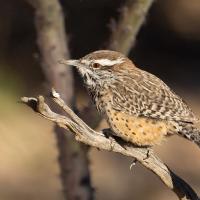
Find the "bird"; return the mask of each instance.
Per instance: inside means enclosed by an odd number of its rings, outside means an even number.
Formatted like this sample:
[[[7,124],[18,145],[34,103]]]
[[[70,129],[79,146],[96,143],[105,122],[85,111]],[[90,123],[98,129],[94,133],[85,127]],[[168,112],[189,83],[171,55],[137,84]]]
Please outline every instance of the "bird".
[[[137,67],[128,57],[119,52],[108,50],[98,50],[93,52],[92,52],[79,59],[67,60],[63,59],[60,63],[70,66],[76,67],[92,99],[98,110],[107,120],[109,127],[113,134],[125,141],[141,147],[150,147],[159,144],[169,136],[177,134],[195,143],[200,147],[200,131],[197,127],[198,119],[190,108],[181,97],[180,97],[160,79],[154,75]]]

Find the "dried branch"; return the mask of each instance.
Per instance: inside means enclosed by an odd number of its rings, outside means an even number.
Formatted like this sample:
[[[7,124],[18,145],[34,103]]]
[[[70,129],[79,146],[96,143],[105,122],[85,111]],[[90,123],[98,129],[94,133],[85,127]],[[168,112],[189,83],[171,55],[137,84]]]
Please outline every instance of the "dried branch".
[[[75,134],[75,138],[76,140],[88,145],[101,149],[115,152],[120,153],[126,156],[132,157],[134,158],[157,175],[167,187],[174,191],[180,200],[199,200],[198,196],[192,188],[188,184],[175,174],[164,164],[161,161],[156,155],[155,157],[153,150],[149,150],[148,148],[140,148],[133,145],[120,140],[118,141],[106,130],[99,132],[93,130],[80,119],[64,102],[60,97],[61,96],[52,89],[52,98],[56,104],[60,106],[66,113],[68,117],[58,114],[52,111],[49,107],[44,101],[44,97],[40,96],[37,98],[32,98],[24,97],[20,100],[24,103],[31,107],[33,110],[49,120],[55,122],[59,126],[65,129],[70,131]],[[110,136],[106,138],[105,133],[109,134]]]
[[[127,56],[129,52],[134,45],[135,43],[136,37],[141,27],[144,23],[146,18],[146,16],[150,8],[154,1],[155,0],[127,0],[124,6],[121,10],[121,15],[118,23],[117,24],[113,23],[111,25],[112,33],[108,47],[108,49],[115,50],[121,52]]]
[[[64,25],[64,18],[60,4],[58,0],[26,0],[35,10],[35,23],[37,30],[37,41],[39,49],[41,54],[42,64],[42,68],[48,84],[48,88],[54,86],[57,90],[63,94],[62,98],[71,106],[73,102],[74,93],[73,82],[73,75],[71,69],[63,65],[58,64],[58,60],[63,58],[68,59],[69,57],[69,51],[67,47],[67,36],[65,32]],[[84,146],[73,141],[70,134],[64,137],[63,130],[56,126],[55,129],[55,137],[57,138],[57,142],[59,157],[60,170],[63,189],[64,194],[66,199],[73,200],[75,199],[86,200],[92,199],[93,191],[90,182],[89,170],[87,153],[88,149]]]

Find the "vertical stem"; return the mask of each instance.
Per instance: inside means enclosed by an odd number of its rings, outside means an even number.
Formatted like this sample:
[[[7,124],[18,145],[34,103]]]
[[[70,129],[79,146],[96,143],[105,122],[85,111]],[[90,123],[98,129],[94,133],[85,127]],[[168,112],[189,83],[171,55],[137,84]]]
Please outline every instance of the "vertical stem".
[[[49,87],[53,87],[62,94],[62,98],[70,105],[72,106],[74,93],[73,82],[73,77],[71,69],[59,64],[57,60],[65,58],[67,59],[70,57],[69,52],[67,46],[67,40],[65,31],[64,26],[64,19],[61,7],[58,0],[27,0],[35,9],[35,23],[37,30],[37,41],[39,49],[41,54],[42,62],[42,68],[47,80]],[[87,147],[84,146],[78,143],[73,140],[71,135],[69,134],[64,135],[64,130],[60,129],[59,127],[55,127],[55,133],[57,140],[59,155],[60,173],[65,199],[70,200],[88,200],[92,199],[93,192],[90,183],[90,179],[88,166]]]
[[[121,15],[118,23],[112,27],[112,33],[108,47],[108,49],[115,50],[121,52],[127,56],[129,52],[134,45],[136,40],[136,37],[141,27],[145,21],[146,17],[147,14],[150,8],[154,1],[155,0],[127,0],[124,6],[121,10]]]

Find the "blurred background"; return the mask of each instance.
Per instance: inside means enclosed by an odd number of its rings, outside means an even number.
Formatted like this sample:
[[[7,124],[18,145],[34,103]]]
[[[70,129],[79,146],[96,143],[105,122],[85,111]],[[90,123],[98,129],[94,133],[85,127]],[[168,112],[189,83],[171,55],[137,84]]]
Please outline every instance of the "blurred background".
[[[45,79],[40,64],[40,59],[36,42],[36,33],[34,23],[34,12],[28,3],[23,0],[10,0],[6,1],[0,0],[1,4],[0,9],[0,138],[0,200],[63,200],[57,160],[58,155],[55,138],[53,131],[53,124],[37,115],[25,106],[17,102],[21,96],[31,96],[45,93]],[[157,0],[152,6],[145,22],[138,35],[135,46],[129,56],[139,67],[160,77],[187,101],[199,118],[200,116],[200,0]],[[89,153],[90,169],[92,176],[92,183],[96,190],[96,199],[101,200],[113,199],[118,200],[138,199],[161,200],[174,200],[178,198],[168,189],[161,182],[154,174],[138,164],[130,171],[129,166],[133,160],[117,154],[91,149]],[[105,48],[110,32],[109,26],[111,18],[118,19],[120,5],[124,2],[120,0],[60,0],[64,10],[69,41],[69,49],[73,58],[78,58],[92,51]],[[184,139],[174,136],[160,146],[155,148],[162,160],[176,173],[184,179],[200,194],[200,153],[198,147]],[[74,71],[77,107],[81,110],[88,104],[89,99],[78,74]],[[107,123],[103,122],[98,128],[105,127]]]

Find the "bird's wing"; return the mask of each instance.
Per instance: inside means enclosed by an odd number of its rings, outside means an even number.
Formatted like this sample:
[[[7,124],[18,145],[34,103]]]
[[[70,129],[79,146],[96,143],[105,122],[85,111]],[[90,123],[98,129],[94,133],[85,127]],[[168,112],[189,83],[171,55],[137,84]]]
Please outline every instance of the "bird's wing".
[[[148,117],[157,119],[177,121],[191,122],[192,123],[197,122],[198,120],[192,111],[182,99],[178,96],[161,80],[155,76],[143,70],[138,69],[122,77],[118,76],[120,81],[116,81],[116,84],[114,84],[115,90],[111,90],[113,91],[113,109],[119,110],[126,113],[132,115]]]

